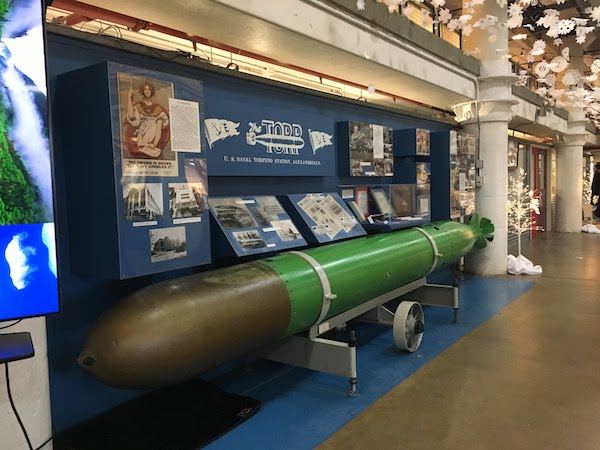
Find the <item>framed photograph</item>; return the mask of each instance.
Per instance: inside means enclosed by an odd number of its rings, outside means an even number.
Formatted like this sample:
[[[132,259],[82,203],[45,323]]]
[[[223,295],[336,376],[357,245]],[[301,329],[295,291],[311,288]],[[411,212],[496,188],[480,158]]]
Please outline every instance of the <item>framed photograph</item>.
[[[363,214],[363,220],[370,214],[368,194],[368,187],[364,186],[357,186],[355,189],[355,201],[358,208]]]
[[[416,154],[425,156],[430,155],[430,131],[423,129],[416,129]]]
[[[385,192],[382,188],[373,188],[370,190],[374,202],[377,208],[380,213],[386,216],[395,216],[396,214],[393,209],[391,204]]]
[[[367,215],[364,212],[360,207],[355,201],[349,201],[348,204],[349,207],[352,212],[360,222],[364,221]]]

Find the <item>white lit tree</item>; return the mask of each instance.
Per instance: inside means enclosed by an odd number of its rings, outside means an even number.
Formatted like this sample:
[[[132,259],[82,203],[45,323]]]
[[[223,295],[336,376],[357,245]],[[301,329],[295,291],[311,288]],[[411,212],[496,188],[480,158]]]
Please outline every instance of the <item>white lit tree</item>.
[[[521,256],[521,237],[524,232],[534,229],[539,229],[539,227],[534,227],[533,224],[531,212],[534,211],[539,215],[539,199],[534,195],[534,191],[525,184],[525,172],[521,167],[519,170],[519,177],[509,177],[508,186],[507,214],[508,216],[508,231],[517,234],[518,238],[518,255]]]
[[[582,187],[583,188],[582,195],[582,200],[584,204],[590,203],[591,195],[591,182],[589,177],[588,176],[584,176],[583,178],[583,182]]]

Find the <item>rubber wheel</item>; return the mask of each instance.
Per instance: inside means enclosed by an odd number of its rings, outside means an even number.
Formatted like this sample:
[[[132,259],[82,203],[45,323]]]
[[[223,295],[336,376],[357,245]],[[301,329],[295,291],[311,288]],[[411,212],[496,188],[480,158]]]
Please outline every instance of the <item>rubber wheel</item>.
[[[402,351],[413,352],[417,350],[422,340],[424,328],[424,315],[423,310],[420,304],[416,302],[406,301],[400,303],[396,310],[393,325],[393,334],[395,346]]]

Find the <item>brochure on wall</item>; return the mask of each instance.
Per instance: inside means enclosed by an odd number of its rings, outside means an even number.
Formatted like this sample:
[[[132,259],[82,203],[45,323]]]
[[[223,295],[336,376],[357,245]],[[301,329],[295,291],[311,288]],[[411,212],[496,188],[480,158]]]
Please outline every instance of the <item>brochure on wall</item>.
[[[315,194],[291,194],[287,196],[291,202],[304,223],[318,243],[322,243],[329,242],[352,237],[365,235],[366,233],[354,215],[337,193],[317,193]]]
[[[232,248],[239,257],[253,254],[269,252],[298,247],[306,245],[305,240],[275,196],[245,196],[243,197],[220,197],[210,198],[208,202],[213,216],[228,240]]]

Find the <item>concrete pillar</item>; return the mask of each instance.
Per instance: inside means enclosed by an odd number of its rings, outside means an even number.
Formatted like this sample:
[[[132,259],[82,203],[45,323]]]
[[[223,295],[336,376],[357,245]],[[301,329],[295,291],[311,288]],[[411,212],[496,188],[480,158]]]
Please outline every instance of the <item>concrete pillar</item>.
[[[28,331],[31,333],[35,351],[35,357],[23,360],[12,362],[8,364],[12,397],[16,408],[30,439],[33,448],[37,448],[52,435],[48,371],[45,318],[35,318],[26,320],[10,328],[1,330],[0,333]],[[28,446],[8,399],[4,365],[0,365],[0,448],[14,450],[27,450]],[[52,441],[44,446],[42,450],[52,450]],[[10,322],[0,322],[0,326],[10,325]]]
[[[479,80],[478,99],[473,102],[455,106],[454,110],[465,131],[478,136],[479,159],[483,160],[483,185],[476,191],[476,212],[480,215],[488,218],[495,224],[495,240],[485,249],[472,253],[465,258],[465,271],[481,275],[498,275],[505,274],[507,270],[508,238],[507,218],[508,148],[508,124],[511,118],[511,107],[518,103],[512,99],[512,85],[517,78],[512,72],[510,64],[505,56],[508,52],[508,31],[499,26],[495,42],[490,42],[487,31],[476,29],[472,35],[466,38],[463,47],[468,51],[477,50],[481,61],[481,73]],[[505,22],[507,15],[506,7],[501,7],[495,2],[487,2],[475,9],[474,20],[489,14],[498,16],[501,23]]]
[[[585,127],[588,121],[583,111],[569,111],[568,132],[561,137],[560,141],[556,143],[557,159],[556,176],[557,180],[556,217],[556,231],[571,233],[575,232],[580,233],[582,224],[582,169],[583,147],[586,141],[586,132]]]

